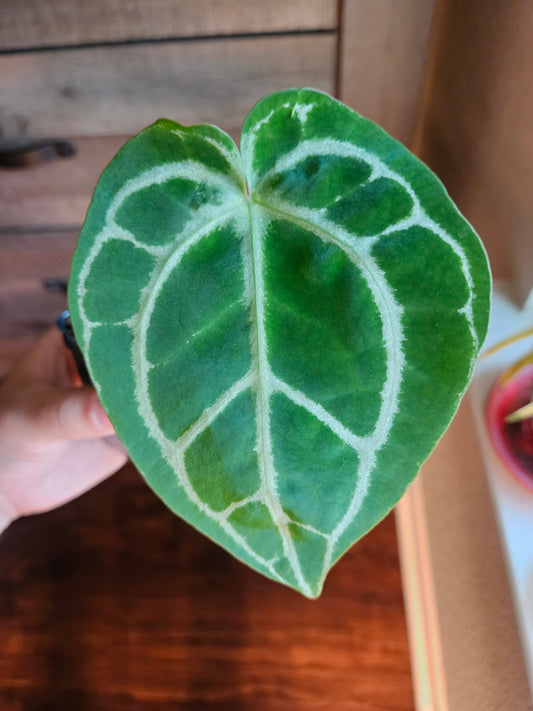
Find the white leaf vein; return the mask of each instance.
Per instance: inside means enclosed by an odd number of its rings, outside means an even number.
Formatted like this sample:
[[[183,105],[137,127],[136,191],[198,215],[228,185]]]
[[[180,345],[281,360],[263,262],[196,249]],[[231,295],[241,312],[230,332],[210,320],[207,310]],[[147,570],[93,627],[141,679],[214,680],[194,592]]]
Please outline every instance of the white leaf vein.
[[[87,279],[93,262],[104,244],[111,239],[125,240],[157,257],[157,263],[141,296],[138,316],[123,322],[134,334],[132,351],[136,381],[135,398],[150,435],[158,444],[164,458],[176,473],[177,479],[190,501],[215,523],[251,558],[277,580],[284,581],[274,567],[280,556],[267,560],[258,554],[227,520],[233,512],[250,503],[259,501],[266,505],[282,540],[283,552],[302,591],[309,595],[313,591],[303,573],[289,528],[290,523],[323,537],[327,543],[322,565],[322,578],[332,564],[336,545],[363,505],[379,450],[386,441],[398,409],[404,363],[402,319],[403,309],[397,301],[385,275],[371,256],[372,246],[383,236],[417,225],[427,228],[449,246],[458,258],[469,289],[469,298],[460,310],[467,320],[474,345],[478,343],[473,316],[473,281],[468,260],[461,245],[425,213],[411,185],[370,152],[351,143],[334,139],[313,139],[304,142],[278,160],[272,168],[261,176],[255,192],[273,175],[289,170],[309,156],[331,155],[355,158],[365,161],[372,169],[367,183],[386,176],[405,189],[414,204],[410,215],[387,228],[378,235],[356,237],[327,219],[326,211],[307,208],[278,200],[268,205],[249,202],[245,214],[241,208],[245,202],[242,190],[235,182],[194,161],[166,164],[154,168],[127,182],[116,194],[109,208],[104,229],[96,238],[80,274],[78,296],[83,327],[84,350],[88,354],[91,332],[99,323],[88,319],[83,307]],[[380,395],[381,406],[373,431],[362,437],[354,434],[322,406],[275,375],[270,368],[265,327],[263,240],[269,219],[268,214],[276,214],[303,226],[325,241],[336,244],[362,273],[372,294],[382,322],[382,336],[386,354],[386,374]],[[176,442],[169,440],[161,430],[149,396],[148,374],[151,366],[147,358],[147,333],[158,296],[164,284],[190,248],[210,233],[214,227],[232,219],[243,235],[242,246],[246,303],[250,304],[252,369],[220,395]],[[278,492],[272,440],[270,400],[277,391],[316,417],[346,444],[357,452],[359,461],[355,485],[345,513],[332,532],[327,534],[308,524],[291,521],[283,509]],[[185,453],[194,440],[241,394],[248,389],[255,393],[257,450],[261,483],[257,491],[244,499],[234,502],[221,512],[215,511],[197,495],[186,470]],[[147,245],[116,223],[116,215],[125,200],[139,190],[180,177],[218,188],[226,200],[224,205],[206,205],[199,209],[176,242],[167,246]],[[256,127],[254,134],[246,138],[246,151],[251,155],[258,127],[270,120],[269,114]],[[219,150],[232,164],[235,157],[219,146]]]

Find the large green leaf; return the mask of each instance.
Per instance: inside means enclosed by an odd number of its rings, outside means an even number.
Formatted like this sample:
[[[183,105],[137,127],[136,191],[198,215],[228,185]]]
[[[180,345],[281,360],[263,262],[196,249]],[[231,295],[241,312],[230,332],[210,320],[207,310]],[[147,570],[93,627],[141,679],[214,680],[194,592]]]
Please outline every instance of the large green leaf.
[[[449,423],[469,381],[487,327],[490,281],[486,256],[479,239],[448,198],[440,182],[423,164],[376,125],[324,94],[310,90],[291,90],[271,95],[257,104],[244,123],[241,154],[228,136],[213,126],[184,127],[162,119],[128,142],[102,174],[74,256],[69,299],[75,329],[101,400],[137,467],[170,508],[257,570],[312,597],[317,596],[332,564],[395,505]]]

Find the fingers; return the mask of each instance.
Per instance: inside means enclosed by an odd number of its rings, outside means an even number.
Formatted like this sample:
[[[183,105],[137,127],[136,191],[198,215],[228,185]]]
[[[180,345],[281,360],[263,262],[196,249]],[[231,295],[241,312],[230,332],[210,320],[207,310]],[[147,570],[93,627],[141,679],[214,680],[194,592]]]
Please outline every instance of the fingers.
[[[33,430],[34,441],[38,440],[41,444],[59,440],[82,439],[92,439],[113,434],[114,428],[103,409],[93,388],[89,386],[84,387],[59,389],[53,388],[43,388],[36,391],[29,419],[29,424]]]
[[[91,489],[114,473],[124,465],[128,459],[127,455],[104,440],[91,441],[85,440],[76,443],[76,456],[70,456],[66,462],[60,464],[68,474],[68,480],[63,481],[61,503],[73,499]],[[60,505],[56,502],[54,506]]]
[[[81,387],[78,380],[72,376],[73,361],[70,352],[65,348],[60,331],[52,328],[41,338],[30,352],[10,374],[0,389],[0,419],[2,423],[0,438],[11,452],[20,452],[57,441],[99,438],[114,434],[114,429],[103,409],[93,388],[89,386]]]
[[[53,475],[49,477],[44,486],[36,480],[31,497],[26,497],[19,507],[19,515],[25,515],[49,511],[74,499],[91,489],[120,469],[126,462],[129,457],[109,444],[103,439],[96,440],[78,440],[65,449],[59,459],[54,462]]]

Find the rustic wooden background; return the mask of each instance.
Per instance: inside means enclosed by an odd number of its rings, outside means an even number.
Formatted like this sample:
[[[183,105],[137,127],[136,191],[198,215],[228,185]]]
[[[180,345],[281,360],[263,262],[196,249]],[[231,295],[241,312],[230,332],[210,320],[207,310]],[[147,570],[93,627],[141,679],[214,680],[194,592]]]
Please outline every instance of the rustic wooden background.
[[[342,560],[331,574],[322,597],[313,603],[247,569],[169,512],[129,464],[112,479],[71,504],[48,514],[17,521],[3,534],[0,545],[0,709],[10,711],[109,711],[147,709],[304,711],[324,708],[411,711],[413,695],[394,521],[390,515]],[[67,277],[74,245],[99,173],[128,137],[161,115],[185,123],[214,122],[237,139],[244,116],[264,93],[291,86],[313,86],[338,95],[406,141],[413,132],[433,3],[407,0],[402,14],[391,0],[373,4],[352,0],[299,0],[188,2],[177,0],[62,1],[4,0],[0,14],[0,151],[38,139],[66,139],[76,144],[76,156],[16,169],[0,169],[0,377],[66,305],[63,293],[42,288],[44,283]]]
[[[34,161],[30,168],[0,169],[0,377],[53,318],[65,303],[60,294],[43,289],[43,281],[67,276],[76,238],[100,172],[128,137],[163,115],[185,124],[211,121],[238,139],[241,123],[253,104],[266,93],[291,86],[312,86],[337,95],[408,143],[414,129],[434,0],[402,0],[401,10],[396,0],[343,0],[250,0],[245,3],[234,0],[117,0],[111,4],[105,0],[25,0],[3,0],[0,11],[0,152],[39,139],[67,139],[77,146],[76,156],[49,162]]]
[[[64,294],[43,285],[68,277],[71,255],[98,175],[126,138],[162,115],[185,123],[214,122],[238,139],[241,121],[258,98],[275,89],[306,85],[329,91],[413,147],[436,171],[484,239],[498,277],[515,275],[523,296],[532,280],[531,241],[533,175],[531,63],[532,5],[519,0],[401,0],[195,0],[47,0],[2,0],[0,7],[0,153],[43,139],[66,139],[76,144],[76,156],[45,162],[31,159],[29,168],[0,168],[0,379],[66,305]],[[408,711],[414,707],[394,521],[390,515],[345,556],[330,575],[321,599],[312,603],[248,570],[167,511],[130,466],[85,496],[50,514],[18,520],[0,538],[0,707],[2,711],[259,710]]]
[[[188,709],[301,711],[326,708],[409,711],[414,705],[394,522],[390,516],[345,557],[332,573],[320,600],[311,602],[249,570],[166,510],[130,464],[112,479],[73,503],[49,514],[17,521],[3,534],[0,544],[0,709],[8,711],[95,711]],[[413,130],[433,2],[406,1],[406,17],[394,10],[394,0],[377,3],[369,14],[367,2],[308,0],[186,2],[182,0],[61,1],[4,0],[0,16],[0,151],[45,138],[70,140],[77,146],[76,156],[16,169],[0,169],[0,377],[66,305],[63,293],[44,289],[43,283],[67,277],[74,245],[99,173],[128,137],[161,115],[184,123],[214,122],[237,139],[244,116],[264,93],[291,86],[313,86],[341,96],[406,141]]]

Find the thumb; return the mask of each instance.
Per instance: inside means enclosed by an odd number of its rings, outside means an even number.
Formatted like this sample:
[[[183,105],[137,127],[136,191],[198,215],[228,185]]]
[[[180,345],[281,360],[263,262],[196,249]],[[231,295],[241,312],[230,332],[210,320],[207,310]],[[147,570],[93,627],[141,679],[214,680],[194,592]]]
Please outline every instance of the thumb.
[[[102,407],[95,390],[90,386],[78,388],[56,389],[51,388],[40,394],[33,413],[32,422],[35,428],[35,437],[43,443],[56,440],[89,439],[101,437],[112,434],[114,430],[113,426]]]

